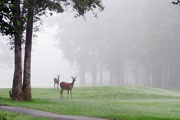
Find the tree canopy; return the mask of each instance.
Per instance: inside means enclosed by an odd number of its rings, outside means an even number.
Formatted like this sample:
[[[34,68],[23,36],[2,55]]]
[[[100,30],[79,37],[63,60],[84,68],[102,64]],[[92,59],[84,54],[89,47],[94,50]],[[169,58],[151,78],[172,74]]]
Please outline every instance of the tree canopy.
[[[16,7],[12,5],[13,0],[1,0],[0,3],[0,32],[5,35],[9,35],[9,34],[11,35],[15,33],[15,30],[13,25],[13,21],[15,21],[14,15],[16,12]]]
[[[176,1],[171,2],[175,5],[180,5],[180,0],[178,0]]]

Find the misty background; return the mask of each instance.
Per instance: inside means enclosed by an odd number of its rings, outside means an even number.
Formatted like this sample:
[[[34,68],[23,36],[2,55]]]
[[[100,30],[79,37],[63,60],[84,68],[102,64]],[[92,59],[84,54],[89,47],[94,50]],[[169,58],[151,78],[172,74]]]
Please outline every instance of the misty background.
[[[78,78],[74,86],[86,86],[109,85],[132,85],[147,86],[163,88],[177,89],[180,88],[180,36],[179,32],[180,20],[179,11],[180,13],[180,7],[172,5],[170,0],[151,0],[147,1],[141,0],[129,0],[131,1],[123,0],[102,0],[105,7],[104,11],[98,14],[98,19],[92,13],[88,13],[84,18],[72,18],[76,14],[68,11],[68,10],[62,14],[55,14],[50,17],[42,17],[43,24],[40,28],[40,32],[34,33],[38,36],[33,38],[32,66],[32,87],[53,87],[53,78],[60,74],[60,81],[64,81],[71,82],[72,80],[69,76],[77,76]],[[0,88],[12,87],[13,69],[13,50],[11,52],[8,38],[1,36],[0,49],[0,77],[1,81]]]

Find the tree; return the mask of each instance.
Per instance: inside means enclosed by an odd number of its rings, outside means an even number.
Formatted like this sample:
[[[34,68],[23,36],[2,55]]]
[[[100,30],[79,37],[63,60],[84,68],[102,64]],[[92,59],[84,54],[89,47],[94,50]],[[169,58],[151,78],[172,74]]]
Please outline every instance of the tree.
[[[15,15],[11,18],[17,19],[12,22],[13,27],[15,28],[16,32],[12,33],[14,36],[14,40],[12,43],[14,44],[15,60],[15,66],[13,82],[12,93],[10,93],[10,97],[11,96],[13,100],[24,100],[28,101],[32,99],[31,94],[31,87],[30,83],[31,79],[31,52],[32,44],[33,26],[34,28],[33,23],[38,21],[40,20],[40,16],[47,14],[47,11],[53,11],[58,13],[62,13],[67,6],[72,6],[72,10],[74,10],[77,12],[76,17],[80,16],[84,16],[84,14],[88,11],[90,11],[96,8],[98,8],[103,11],[103,7],[101,1],[102,0],[53,0],[55,1],[47,0],[27,0],[19,1],[21,0],[16,0],[12,2],[12,6],[15,6],[16,10]],[[21,46],[24,41],[25,43],[25,47],[24,68],[24,73],[22,73],[22,51]],[[10,4],[5,2],[3,4],[5,5]],[[22,36],[25,35],[22,33],[26,33],[26,36]],[[5,27],[1,25],[2,28]],[[22,75],[23,77],[23,82],[22,79]],[[25,41],[23,40],[25,37]]]
[[[62,13],[67,6],[71,6],[73,11],[74,10],[77,12],[76,17],[80,16],[84,16],[84,14],[88,11],[90,11],[96,8],[103,10],[103,7],[101,1],[102,0],[52,0],[54,1],[48,0],[21,0],[23,1],[17,0],[4,0],[0,2],[0,32],[5,35],[11,35],[12,40],[11,42],[14,46],[14,53],[15,57],[14,61],[15,67],[14,73],[13,82],[12,92],[10,92],[10,95],[13,100],[26,100],[28,101],[32,99],[31,96],[31,87],[30,83],[31,79],[31,59],[32,37],[33,33],[34,25],[33,27],[34,22],[38,22],[40,20],[40,16],[47,14],[47,11],[52,11],[58,13]],[[22,73],[22,50],[21,48],[23,43],[25,43],[25,47],[24,68],[24,73]],[[24,33],[26,33],[25,36],[24,35],[23,37]],[[23,80],[22,82],[22,78],[23,76]]]
[[[11,0],[1,0],[0,3],[0,33],[2,33],[4,35],[13,35],[15,32],[15,30],[13,25],[13,21],[15,21],[15,18],[13,17],[16,12],[15,5],[14,7]]]
[[[55,0],[52,2],[47,0],[41,1],[28,0],[28,5],[32,7],[30,7],[28,7],[27,20],[26,35],[25,52],[24,69],[23,89],[25,97],[23,98],[26,100],[31,100],[31,89],[30,84],[31,66],[31,52],[32,42],[32,38],[33,22],[34,14],[36,14],[39,16],[45,14],[45,10],[48,8],[49,10],[54,11],[54,10],[58,13],[59,13],[63,12],[65,8],[63,7],[73,5],[73,9],[77,11],[76,17],[77,16],[83,16],[86,12],[87,11],[94,10],[92,9],[99,7],[102,11],[103,9],[103,7],[100,0],[75,0],[66,0],[60,1],[60,2]],[[40,12],[43,11],[44,13]],[[43,4],[46,3],[45,5]],[[33,7],[31,6],[35,6]]]
[[[21,6],[20,0],[17,0],[13,2],[13,5],[16,6],[16,12],[14,16],[17,21],[14,21],[13,24],[14,27],[17,32],[17,33],[14,34],[14,42],[13,40],[14,46],[14,55],[15,59],[14,64],[15,64],[14,69],[15,69],[14,71],[13,84],[12,89],[12,93],[10,93],[11,98],[14,100],[23,100],[22,89],[22,52],[21,47],[22,41],[23,27],[23,23],[21,13],[21,9],[20,4]]]
[[[116,85],[129,84],[144,85],[153,87],[166,88],[180,88],[180,82],[179,80],[180,76],[180,70],[179,37],[178,30],[179,20],[178,22],[179,17],[177,14],[180,10],[169,4],[169,2],[161,0],[156,2],[152,0],[148,2],[142,0],[134,1],[130,3],[125,0],[121,0],[122,4],[116,0],[112,0],[107,7],[107,11],[98,19],[99,23],[97,25],[95,21],[85,22],[84,27],[82,22],[75,21],[75,22],[68,21],[64,26],[64,30],[61,34],[61,48],[66,59],[73,61],[78,65],[76,66],[82,66],[82,62],[79,60],[84,60],[86,64],[86,73],[90,73],[94,76],[93,80],[96,80],[96,73],[102,73],[101,70],[96,69],[96,67],[99,67],[99,63],[103,63],[104,73],[104,81],[110,76],[110,83]],[[75,25],[72,29],[69,23]],[[73,33],[74,36],[69,36],[69,33]],[[131,12],[127,9],[131,6]],[[110,75],[106,75],[106,70]],[[123,7],[119,7],[119,5],[123,5]],[[125,10],[127,14],[123,14]],[[95,28],[91,26],[96,26],[96,30]],[[115,8],[114,5],[118,5]],[[79,69],[79,73],[80,71],[84,71]],[[116,4],[113,2],[117,2]],[[115,14],[111,13],[115,12]]]
[[[172,3],[175,5],[180,5],[180,0],[178,0],[175,2],[173,1]]]

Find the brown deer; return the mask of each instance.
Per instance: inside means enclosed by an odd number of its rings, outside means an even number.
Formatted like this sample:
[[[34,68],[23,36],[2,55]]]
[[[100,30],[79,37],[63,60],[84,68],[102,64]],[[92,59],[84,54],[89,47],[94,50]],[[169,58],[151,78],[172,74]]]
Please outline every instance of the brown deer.
[[[73,78],[72,83],[62,82],[60,84],[61,89],[60,94],[60,98],[63,97],[63,91],[66,90],[68,91],[68,99],[69,97],[69,90],[71,94],[71,99],[72,97],[72,89],[74,85],[74,81],[75,82],[77,77],[72,77],[71,75],[72,80]]]
[[[59,85],[60,80],[59,82],[60,75],[56,75],[59,77],[56,78],[55,76],[54,81],[54,88],[55,90],[55,86],[57,83],[57,87],[58,89]]]

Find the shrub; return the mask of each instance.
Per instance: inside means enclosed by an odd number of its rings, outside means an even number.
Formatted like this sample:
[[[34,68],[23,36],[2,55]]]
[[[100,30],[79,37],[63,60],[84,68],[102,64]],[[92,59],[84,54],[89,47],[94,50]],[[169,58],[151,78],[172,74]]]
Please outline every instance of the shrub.
[[[5,114],[0,113],[0,120],[7,120],[7,115]]]

